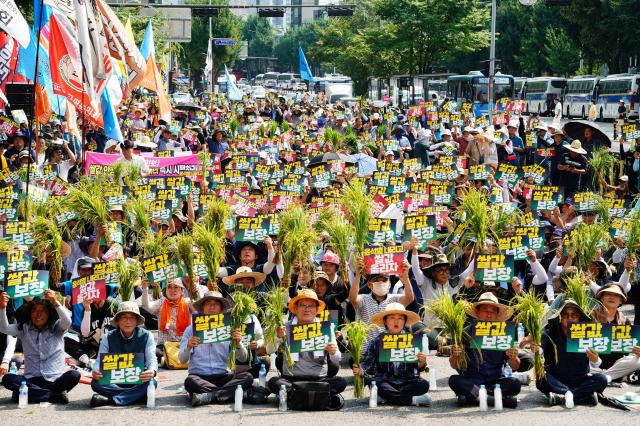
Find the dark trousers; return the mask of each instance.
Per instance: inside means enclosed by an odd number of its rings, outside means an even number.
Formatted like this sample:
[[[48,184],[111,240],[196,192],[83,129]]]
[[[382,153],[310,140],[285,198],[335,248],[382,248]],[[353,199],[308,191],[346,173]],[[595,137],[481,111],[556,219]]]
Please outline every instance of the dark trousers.
[[[316,378],[302,377],[280,376],[270,378],[267,384],[268,389],[274,394],[278,395],[281,385],[285,385],[288,394],[291,392],[293,383],[306,381],[317,382],[324,382],[329,384],[330,388],[330,394],[333,396],[342,393],[345,389],[347,384],[344,378],[336,376],[334,377]]]
[[[581,376],[568,376],[560,378],[547,373],[545,377],[542,381],[536,381],[536,387],[547,396],[551,393],[564,394],[568,391],[572,392],[575,404],[579,404],[587,402],[590,403],[594,392],[600,393],[603,392],[607,385],[607,380],[605,375],[597,373]]]
[[[414,378],[416,379],[411,379],[402,384],[393,384],[385,380],[381,380],[377,383],[378,391],[378,395],[388,403],[394,405],[408,406],[412,404],[412,397],[422,395],[428,392],[429,386],[428,381],[422,378]]]
[[[71,370],[67,371],[54,381],[50,382],[41,377],[25,378],[24,376],[15,374],[7,374],[2,378],[2,383],[5,388],[13,392],[12,399],[17,402],[19,390],[22,380],[26,381],[28,389],[28,400],[33,403],[38,402],[48,402],[52,393],[61,393],[64,391],[69,391],[75,387],[79,382],[81,375],[78,371]]]
[[[464,395],[468,401],[473,401],[478,400],[480,385],[485,385],[488,394],[493,394],[493,390],[496,384],[499,384],[501,388],[503,396],[514,396],[520,393],[521,388],[521,384],[518,379],[512,378],[500,378],[499,380],[491,382],[483,382],[482,379],[473,377],[467,377],[460,375],[451,375],[449,381],[449,386],[457,396]]]
[[[185,389],[190,395],[194,393],[209,393],[213,394],[215,402],[222,403],[226,403],[234,400],[235,392],[237,385],[241,385],[244,391],[251,388],[253,383],[253,376],[248,372],[234,374],[230,373],[221,375],[201,375],[189,374],[184,383]]]

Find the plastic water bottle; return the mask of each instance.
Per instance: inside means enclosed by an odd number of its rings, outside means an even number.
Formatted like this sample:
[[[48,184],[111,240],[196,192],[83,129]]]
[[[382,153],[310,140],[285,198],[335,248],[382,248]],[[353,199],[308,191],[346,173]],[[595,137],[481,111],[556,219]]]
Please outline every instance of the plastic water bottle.
[[[487,397],[487,391],[484,385],[480,385],[479,396],[479,407],[481,412],[485,412],[488,410]]]
[[[517,338],[518,342],[520,342],[524,339],[525,335],[525,331],[522,323],[519,323],[517,329]]]
[[[265,365],[263,364],[262,363],[259,372],[259,386],[265,388],[266,388],[266,374],[267,374]]]
[[[153,380],[151,381],[150,381],[147,387],[147,408],[150,409],[155,409],[156,405],[156,400],[155,402],[156,394],[156,390],[155,381]]]
[[[494,409],[497,411],[502,411],[503,409],[502,393],[501,388],[499,384],[496,384],[494,390]]]
[[[372,408],[376,408],[378,403],[378,390],[377,386],[376,381],[372,381],[370,386],[370,390],[369,407]]]
[[[87,368],[92,369],[95,362],[96,361],[90,358],[89,358],[87,354],[82,354],[78,360],[87,367]]]
[[[242,410],[244,393],[241,385],[237,385],[235,392],[234,401],[234,406],[233,411],[236,412],[241,412]]]
[[[428,337],[426,333],[424,333],[422,337],[422,351],[425,355],[429,355],[429,341]]]
[[[282,412],[286,412],[287,410],[287,393],[285,385],[281,385],[280,387],[279,394],[279,405],[278,410]]]
[[[573,408],[574,408],[574,400],[573,395],[571,391],[567,391],[565,394],[565,407],[570,409]]]
[[[503,374],[505,378],[510,378],[513,376],[513,372],[508,362],[507,362],[503,370]]]
[[[436,368],[434,365],[430,365],[429,368],[429,390],[437,390],[437,383]]]
[[[19,399],[18,408],[22,409],[26,409],[28,406],[28,388],[26,384],[26,381],[23,380],[19,389]]]
[[[17,366],[15,362],[11,362],[9,372],[9,374],[18,374],[18,371]]]

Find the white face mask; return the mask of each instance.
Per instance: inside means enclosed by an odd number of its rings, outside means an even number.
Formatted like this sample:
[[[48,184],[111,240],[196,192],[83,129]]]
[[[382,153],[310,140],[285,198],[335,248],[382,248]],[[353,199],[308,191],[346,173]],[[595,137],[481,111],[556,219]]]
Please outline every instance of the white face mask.
[[[474,137],[474,136],[470,134],[468,135],[464,138],[467,142],[469,142],[473,141]]]
[[[373,285],[372,292],[377,296],[381,296],[379,297],[386,296],[388,293],[390,288],[390,284],[388,280],[384,282],[374,282]]]

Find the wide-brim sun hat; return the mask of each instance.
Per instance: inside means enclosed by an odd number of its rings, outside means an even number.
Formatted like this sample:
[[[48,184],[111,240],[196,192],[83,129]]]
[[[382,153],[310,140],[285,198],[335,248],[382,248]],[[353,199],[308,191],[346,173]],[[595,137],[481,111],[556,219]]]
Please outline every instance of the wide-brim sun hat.
[[[111,326],[118,328],[118,317],[122,314],[127,313],[131,313],[137,316],[137,325],[139,326],[143,325],[145,321],[143,316],[140,313],[139,308],[136,302],[130,301],[124,301],[119,304],[118,309],[112,320],[110,322]]]
[[[478,319],[478,308],[483,305],[488,305],[493,306],[498,308],[498,313],[496,321],[505,321],[510,318],[513,314],[513,309],[505,305],[500,303],[497,298],[493,293],[489,292],[485,292],[479,297],[478,301],[473,304],[469,314],[471,317]]]
[[[250,277],[254,279],[254,285],[258,285],[262,283],[266,278],[266,274],[259,272],[255,272],[250,267],[242,266],[237,269],[235,274],[228,276],[222,278],[223,283],[230,285],[234,284],[238,280],[246,277]]]
[[[371,317],[370,322],[380,327],[384,327],[384,321],[387,316],[397,314],[406,316],[405,327],[408,327],[420,321],[419,315],[411,311],[406,310],[405,306],[400,303],[395,302],[387,304],[384,310],[375,314]]]
[[[315,291],[308,289],[303,289],[293,298],[289,301],[288,308],[291,313],[295,313],[297,303],[302,300],[309,300],[314,301],[317,305],[317,311],[321,312],[325,310],[326,305],[323,301],[319,299]]]
[[[208,291],[199,299],[193,303],[194,308],[199,312],[201,312],[205,302],[210,300],[214,300],[221,304],[222,312],[225,313],[229,311],[233,308],[234,304],[232,301],[222,296],[221,292],[213,291]]]
[[[609,283],[599,289],[595,295],[596,299],[600,299],[606,293],[615,294],[621,296],[623,304],[627,301],[627,296],[623,289],[618,284],[614,283]]]
[[[566,145],[565,148],[573,152],[584,155],[588,152],[583,148],[581,142],[577,139],[572,141],[570,145]]]

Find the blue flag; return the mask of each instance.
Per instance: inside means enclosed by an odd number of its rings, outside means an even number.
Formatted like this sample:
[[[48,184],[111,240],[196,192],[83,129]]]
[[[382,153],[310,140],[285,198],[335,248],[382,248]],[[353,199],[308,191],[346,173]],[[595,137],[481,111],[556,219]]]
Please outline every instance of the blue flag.
[[[225,63],[225,77],[227,85],[227,95],[229,99],[237,101],[242,100],[242,94],[235,84],[232,80]]]
[[[120,142],[124,141],[115,111],[114,106],[111,100],[108,88],[105,88],[102,93],[100,98],[103,117],[105,135],[111,139]]]
[[[299,72],[302,79],[314,83],[315,81],[313,77],[305,56],[303,51],[301,47],[299,47],[299,66],[300,70]]]

